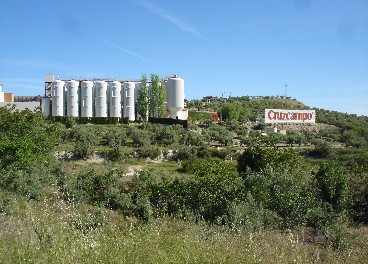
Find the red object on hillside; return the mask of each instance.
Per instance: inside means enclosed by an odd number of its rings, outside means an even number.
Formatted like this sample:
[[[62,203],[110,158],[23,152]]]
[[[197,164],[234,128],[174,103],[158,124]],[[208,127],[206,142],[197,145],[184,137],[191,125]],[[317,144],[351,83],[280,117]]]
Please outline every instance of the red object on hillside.
[[[212,115],[212,119],[217,120],[215,121],[220,121],[220,117],[219,119],[218,115]]]

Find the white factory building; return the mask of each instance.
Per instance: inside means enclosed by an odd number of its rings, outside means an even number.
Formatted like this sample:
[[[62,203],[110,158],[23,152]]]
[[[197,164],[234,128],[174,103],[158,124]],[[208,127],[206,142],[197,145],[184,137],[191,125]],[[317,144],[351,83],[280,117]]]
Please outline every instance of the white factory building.
[[[136,111],[138,92],[141,88],[141,84],[140,80],[133,81],[127,80],[89,79],[76,80],[65,78],[58,78],[54,79],[54,75],[50,74],[45,74],[45,95],[42,99],[41,105],[44,116],[63,116],[86,117],[110,117],[127,118],[131,121],[138,120],[140,117]],[[188,114],[187,109],[184,109],[184,80],[176,75],[165,77],[163,81],[166,92],[167,114],[163,117],[184,120],[188,119]],[[148,80],[146,84],[149,91],[150,89],[150,81]]]

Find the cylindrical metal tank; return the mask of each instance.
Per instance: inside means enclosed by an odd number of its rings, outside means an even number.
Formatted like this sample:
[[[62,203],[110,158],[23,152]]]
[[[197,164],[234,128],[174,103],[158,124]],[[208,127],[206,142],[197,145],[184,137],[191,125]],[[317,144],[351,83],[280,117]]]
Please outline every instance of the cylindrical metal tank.
[[[41,107],[43,116],[50,116],[50,98],[48,97],[42,97],[41,102]]]
[[[134,92],[134,96],[135,108],[136,120],[139,120],[140,116],[141,117],[137,111],[137,108],[135,107],[139,106],[137,104],[138,96],[138,92],[141,88],[141,83],[136,83],[135,86]]]
[[[3,86],[0,82],[0,102],[4,102],[5,100],[4,99]]]
[[[110,106],[109,104],[110,110],[110,117],[121,117],[121,83],[117,81],[114,81],[109,84],[109,95],[110,101],[109,99]]]
[[[91,81],[83,81],[81,85],[81,117],[93,117],[93,82]]]
[[[52,116],[63,116],[65,115],[64,96],[64,82],[60,80],[56,80],[52,82],[52,87],[51,85],[52,91]]]
[[[167,79],[169,80],[165,83],[165,87],[167,90],[167,108],[169,109],[170,113],[170,118],[176,118],[181,119],[181,112],[184,108],[184,101],[185,97],[184,92],[184,80],[179,77],[175,74],[174,77]]]
[[[135,84],[132,82],[125,82],[123,85],[122,94],[123,92],[123,117],[127,117],[130,119],[128,120],[134,121],[135,119],[135,102],[134,98],[135,90]]]
[[[95,109],[96,113],[95,116],[98,117],[107,117],[107,83],[104,81],[97,81],[95,84]]]
[[[75,81],[76,80],[72,80],[67,82],[67,116],[72,116],[77,117],[79,116],[79,112],[78,95],[79,82]]]

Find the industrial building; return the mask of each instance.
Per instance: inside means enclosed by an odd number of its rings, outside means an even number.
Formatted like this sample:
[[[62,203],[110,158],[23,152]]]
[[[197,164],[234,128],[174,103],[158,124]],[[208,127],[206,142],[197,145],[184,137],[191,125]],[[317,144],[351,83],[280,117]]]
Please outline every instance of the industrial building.
[[[131,121],[138,120],[140,117],[136,111],[138,92],[141,88],[141,80],[134,80],[92,79],[85,79],[75,80],[67,78],[57,78],[54,81],[54,75],[50,74],[45,74],[45,97],[42,98],[42,111],[45,116],[64,116],[87,117],[116,117],[127,118]],[[184,107],[184,80],[176,75],[163,78],[163,83],[166,90],[166,94],[167,112],[165,117],[177,119],[186,120],[188,116],[188,112]],[[147,80],[147,87],[150,91],[150,82]]]
[[[2,90],[2,86],[0,86],[0,106],[5,106],[9,102],[17,105],[16,108],[21,110],[28,104],[33,103],[28,108],[32,110],[41,105],[43,116],[63,116],[86,117],[108,117],[127,118],[131,121],[137,120],[141,117],[136,113],[138,92],[141,88],[141,80],[93,79],[81,79],[77,80],[70,78],[62,78],[58,77],[55,79],[53,74],[45,74],[45,96],[27,97],[14,97],[12,100],[4,101],[5,95]],[[188,119],[188,113],[184,106],[184,80],[177,75],[164,77],[163,82],[166,92],[167,114],[163,117],[184,120]],[[150,91],[150,81],[147,81],[147,87]],[[21,101],[16,103],[16,98]]]

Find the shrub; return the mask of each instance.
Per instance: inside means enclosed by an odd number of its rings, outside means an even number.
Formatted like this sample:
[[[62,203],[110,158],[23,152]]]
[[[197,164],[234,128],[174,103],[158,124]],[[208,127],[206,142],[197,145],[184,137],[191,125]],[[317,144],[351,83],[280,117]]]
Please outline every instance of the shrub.
[[[198,148],[197,147],[185,146],[181,146],[183,147],[179,148],[175,155],[175,159],[178,160],[190,160],[196,157],[198,152]]]
[[[276,212],[264,208],[262,203],[257,203],[253,198],[249,192],[247,196],[244,201],[233,201],[229,208],[228,216],[225,223],[233,229],[244,229],[247,231],[258,231],[262,229],[269,228],[275,228],[282,224],[282,218],[278,216]]]
[[[133,127],[130,129],[130,133],[134,144],[139,147],[146,147],[150,146],[153,142],[155,137],[155,134],[152,132],[148,130],[135,128],[136,127]]]
[[[346,209],[349,201],[348,196],[348,185],[347,178],[344,173],[344,169],[341,165],[334,161],[326,162],[321,164],[319,170],[315,176],[319,190],[319,195],[322,200],[327,203],[331,204],[336,211],[342,211]]]
[[[77,117],[67,116],[67,118],[66,116],[64,120],[64,124],[69,130],[69,128],[73,128],[76,125],[78,117],[77,119]]]
[[[267,165],[278,167],[289,168],[296,168],[299,166],[299,162],[300,158],[293,149],[289,148],[285,149],[279,149],[275,147],[266,149],[267,148],[255,147],[249,147],[244,150],[243,154],[239,157],[238,162],[238,172],[242,173],[246,172],[248,166],[252,170],[259,171]]]
[[[284,223],[284,227],[289,227],[301,224],[305,221],[308,213],[316,204],[312,189],[308,188],[311,184],[311,177],[309,173],[301,171],[298,169],[290,170],[280,167],[276,167],[268,163],[266,166],[255,172],[249,170],[243,175],[245,187],[250,193],[257,203],[261,203],[266,209],[274,211],[281,217],[283,218]]]
[[[141,157],[145,158],[149,158],[154,159],[161,155],[161,151],[157,148],[156,148],[149,146],[144,146],[143,148],[139,149],[139,151],[138,152]]]
[[[33,112],[27,109],[22,111],[16,110],[14,106],[12,108],[0,107],[0,168],[5,169],[9,166],[20,168],[27,168],[34,162],[43,163],[52,156],[49,155],[60,138],[58,130],[58,126],[54,124],[46,125],[41,111],[37,111]]]
[[[122,146],[126,145],[127,136],[125,131],[123,128],[112,126],[114,127],[109,127],[109,128],[104,137],[104,138],[106,141],[106,142],[109,147],[118,148]]]
[[[336,154],[336,150],[332,148],[331,144],[323,140],[319,139],[314,139],[312,142],[312,143],[315,147],[313,151],[312,150],[312,154],[317,155],[319,155],[323,157],[332,157]]]

